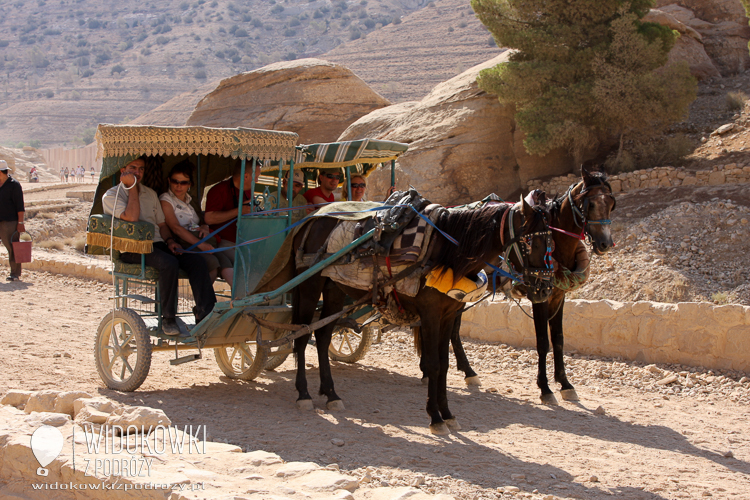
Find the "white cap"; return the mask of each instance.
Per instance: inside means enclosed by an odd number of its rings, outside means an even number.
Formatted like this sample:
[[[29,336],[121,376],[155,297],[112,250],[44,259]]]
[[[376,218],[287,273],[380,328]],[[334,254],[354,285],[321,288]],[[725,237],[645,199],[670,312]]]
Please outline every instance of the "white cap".
[[[293,176],[293,182],[298,182],[304,185],[304,175],[302,171],[300,170],[295,170]],[[289,177],[289,172],[288,170],[285,176],[288,180]]]
[[[0,171],[8,171],[9,169],[7,162],[4,160],[0,160]]]

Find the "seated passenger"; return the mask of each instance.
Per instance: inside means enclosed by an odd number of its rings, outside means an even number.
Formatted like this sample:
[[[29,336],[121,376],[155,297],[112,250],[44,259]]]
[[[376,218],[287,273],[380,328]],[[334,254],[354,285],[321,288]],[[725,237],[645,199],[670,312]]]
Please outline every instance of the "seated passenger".
[[[334,202],[334,197],[333,193],[337,187],[341,178],[341,174],[335,171],[331,172],[324,172],[322,169],[318,177],[318,187],[305,191],[304,196],[309,204],[322,204]],[[316,208],[308,208],[307,213],[313,212]]]
[[[366,187],[366,183],[365,179],[362,175],[356,174],[351,177],[351,183],[352,201],[367,201],[365,195]],[[344,187],[344,197],[347,197],[347,186],[345,182]]]
[[[145,256],[146,265],[156,268],[159,273],[160,301],[163,321],[162,326],[163,333],[167,335],[179,335],[180,331],[176,322],[176,313],[179,269],[184,270],[188,275],[196,305],[194,310],[197,323],[211,312],[216,301],[205,260],[198,254],[180,254],[181,247],[175,240],[166,222],[157,194],[150,188],[139,182],[145,171],[146,160],[143,156],[128,163],[120,169],[121,174],[120,181],[123,185],[118,194],[118,186],[114,186],[105,193],[102,200],[105,213],[126,221],[134,222],[141,221],[153,223],[155,229],[153,251]],[[121,259],[125,263],[141,264],[141,254],[122,252]]]
[[[239,189],[242,170],[239,161],[233,171],[232,177],[220,182],[212,187],[207,194],[204,219],[212,232],[218,229],[228,221],[238,217]],[[252,173],[252,162],[248,161],[246,167],[244,178],[243,208],[241,213],[246,214],[251,213],[251,205],[253,195],[251,191]],[[235,221],[217,234],[218,248],[235,247],[237,228]],[[229,248],[222,253],[234,267],[235,252],[234,248]],[[260,165],[256,165],[255,183],[260,176]],[[231,287],[232,280],[227,280]]]
[[[304,176],[303,171],[295,170],[293,175],[292,194],[292,207],[308,205],[308,202],[300,192],[304,186]],[[282,181],[282,202],[280,206],[283,208],[288,206],[287,198],[288,180],[288,171]],[[301,209],[299,210],[292,211],[292,224],[305,217],[306,210]]]
[[[192,198],[188,192],[193,184],[193,174],[194,166],[188,160],[184,160],[173,167],[168,175],[169,189],[161,195],[160,199],[166,222],[178,243],[186,248],[192,246],[210,233],[208,225],[200,225],[201,219],[197,211],[191,204]],[[201,254],[206,261],[211,281],[214,282],[219,272],[226,281],[231,284],[233,273],[232,264],[223,252]],[[206,251],[213,250],[217,240],[213,237],[197,246],[198,250]]]

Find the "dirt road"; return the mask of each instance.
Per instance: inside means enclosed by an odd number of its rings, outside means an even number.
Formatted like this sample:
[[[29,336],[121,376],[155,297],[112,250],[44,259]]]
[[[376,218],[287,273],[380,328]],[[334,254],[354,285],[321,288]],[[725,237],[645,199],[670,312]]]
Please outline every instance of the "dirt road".
[[[469,391],[453,367],[449,374],[449,401],[464,430],[444,438],[429,434],[425,410],[426,388],[421,385],[411,339],[404,333],[390,333],[356,366],[333,362],[333,376],[347,410],[336,413],[327,412],[322,397],[315,396],[316,412],[300,412],[295,407],[293,360],[289,359],[275,372],[266,372],[253,382],[236,382],[223,377],[209,351],[198,361],[172,368],[168,353],[155,353],[150,376],[136,393],[119,393],[103,388],[94,367],[93,344],[96,327],[109,308],[109,286],[41,273],[25,273],[23,282],[0,283],[0,341],[4,354],[0,359],[0,389],[83,389],[124,403],[162,408],[176,424],[206,424],[212,439],[240,445],[245,450],[261,449],[279,454],[285,459],[339,464],[341,468],[392,485],[418,485],[426,491],[451,494],[463,499],[510,497],[542,498],[625,498],[629,499],[716,498],[750,499],[750,410],[746,402],[750,384],[736,373],[726,376],[683,367],[659,366],[665,372],[679,371],[714,380],[700,392],[680,392],[654,384],[657,379],[643,365],[574,355],[569,358],[569,375],[581,397],[581,403],[549,407],[540,405],[535,384],[536,354],[530,351],[466,341],[467,351],[484,384],[481,389]],[[312,347],[306,359],[315,366],[307,369],[312,389],[318,387],[316,359]],[[518,487],[518,492],[501,493],[497,488]],[[331,442],[334,437],[344,441],[341,447]]]

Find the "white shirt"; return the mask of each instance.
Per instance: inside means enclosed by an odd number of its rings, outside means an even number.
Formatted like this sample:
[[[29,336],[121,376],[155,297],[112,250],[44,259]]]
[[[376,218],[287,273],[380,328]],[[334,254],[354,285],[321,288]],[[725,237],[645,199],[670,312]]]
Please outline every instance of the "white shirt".
[[[192,199],[190,195],[186,193],[186,203],[177,198],[170,189],[159,197],[160,200],[168,202],[173,208],[176,217],[181,227],[190,230],[195,230],[200,220],[194,208],[190,203]]]
[[[154,242],[163,242],[158,225],[165,223],[165,219],[158,196],[152,189],[140,183],[139,199],[140,209],[139,221],[151,222],[154,226]],[[105,193],[102,199],[104,213],[120,218],[127,206],[129,193],[131,192],[122,187],[119,192],[119,196],[117,196],[118,186],[114,186]]]

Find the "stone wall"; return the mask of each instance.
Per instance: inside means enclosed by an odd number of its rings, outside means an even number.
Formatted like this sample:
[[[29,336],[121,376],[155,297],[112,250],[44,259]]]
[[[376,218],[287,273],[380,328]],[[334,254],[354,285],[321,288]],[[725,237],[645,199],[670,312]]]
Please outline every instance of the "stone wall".
[[[650,363],[675,363],[719,369],[750,371],[750,307],[739,305],[715,305],[708,303],[682,303],[672,304],[648,302],[630,302],[571,300],[565,303],[564,330],[566,351],[576,350],[580,353],[622,358]],[[516,303],[500,302],[483,302],[463,314],[461,335],[487,341],[502,342],[513,346],[534,347],[536,342],[532,320],[525,315]],[[527,302],[522,306],[531,315],[531,305]]]
[[[670,166],[659,167],[634,171],[610,176],[610,183],[614,193],[625,192],[646,188],[697,185],[712,185],[745,183],[750,182],[750,161],[743,163],[732,163],[724,165],[718,165],[709,170],[690,171],[681,167],[677,168]],[[538,179],[527,181],[528,190],[539,188],[545,190],[549,195],[560,194],[564,193],[570,185],[580,180],[580,175],[570,174],[565,176],[555,177],[542,182]]]

